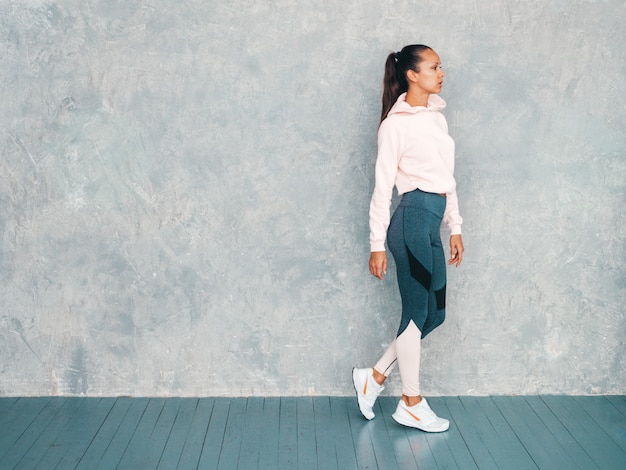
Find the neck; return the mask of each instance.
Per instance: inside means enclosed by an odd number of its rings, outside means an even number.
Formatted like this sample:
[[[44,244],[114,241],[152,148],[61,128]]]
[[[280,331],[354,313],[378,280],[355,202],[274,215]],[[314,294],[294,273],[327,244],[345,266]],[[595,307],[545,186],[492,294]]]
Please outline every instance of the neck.
[[[409,105],[413,107],[418,106],[422,106],[427,107],[430,94],[426,92],[419,92],[414,89],[410,88],[407,93],[405,100]]]

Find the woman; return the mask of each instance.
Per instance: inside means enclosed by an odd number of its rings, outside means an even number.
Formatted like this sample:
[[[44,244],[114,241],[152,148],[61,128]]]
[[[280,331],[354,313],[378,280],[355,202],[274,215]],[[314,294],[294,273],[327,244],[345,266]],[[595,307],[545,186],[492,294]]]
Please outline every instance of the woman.
[[[353,369],[353,381],[361,414],[370,421],[374,416],[373,407],[387,377],[397,362],[402,384],[402,397],[392,418],[400,424],[430,432],[441,432],[449,429],[449,422],[435,414],[421,395],[419,377],[421,339],[445,320],[446,265],[440,234],[440,225],[443,220],[449,228],[451,256],[447,263],[459,267],[464,249],[461,234],[462,219],[459,213],[454,174],[454,140],[449,136],[445,117],[440,113],[446,103],[437,95],[441,91],[444,76],[439,57],[433,49],[423,45],[411,45],[386,57],[382,112],[378,135],[378,152],[375,175],[376,181],[370,205],[370,238],[371,252],[369,267],[371,274],[382,280],[387,268],[385,240],[395,260],[402,303],[402,317],[396,338],[373,368]],[[394,184],[402,198],[390,221],[390,206]]]

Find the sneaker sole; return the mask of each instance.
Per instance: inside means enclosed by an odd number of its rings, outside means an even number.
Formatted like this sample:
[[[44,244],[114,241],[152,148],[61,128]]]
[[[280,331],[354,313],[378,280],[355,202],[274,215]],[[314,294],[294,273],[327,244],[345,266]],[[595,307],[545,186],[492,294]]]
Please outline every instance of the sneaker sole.
[[[433,433],[444,432],[449,429],[449,422],[437,428],[422,426],[417,422],[413,420],[404,420],[394,412],[391,417],[399,424],[408,427],[415,428],[421,430],[425,432]]]
[[[371,417],[368,417],[361,409],[359,402],[359,396],[358,391],[356,385],[356,381],[355,377],[357,368],[355,366],[352,370],[352,375],[353,381],[352,381],[356,396],[357,402],[357,406],[359,410],[363,417],[367,420],[371,420],[376,416],[373,412]]]

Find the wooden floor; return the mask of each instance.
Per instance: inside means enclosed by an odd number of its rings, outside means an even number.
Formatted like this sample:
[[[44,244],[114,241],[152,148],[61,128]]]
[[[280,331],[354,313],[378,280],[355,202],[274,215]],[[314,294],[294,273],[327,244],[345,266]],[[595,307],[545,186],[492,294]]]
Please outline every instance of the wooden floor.
[[[360,417],[354,397],[250,398],[0,398],[0,469],[184,469],[417,469],[603,469],[626,469],[626,396],[573,397],[569,396],[528,396],[524,397],[442,397],[429,399],[431,406],[439,415],[451,419],[450,431],[440,434],[429,434],[397,425],[391,418],[398,398],[380,397],[375,409],[377,417],[369,422]]]

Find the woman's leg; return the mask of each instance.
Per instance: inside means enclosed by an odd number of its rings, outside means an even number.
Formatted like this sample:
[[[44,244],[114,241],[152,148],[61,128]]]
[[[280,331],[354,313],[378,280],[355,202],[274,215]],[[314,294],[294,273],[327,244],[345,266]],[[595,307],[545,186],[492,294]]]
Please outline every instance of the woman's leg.
[[[431,214],[415,207],[399,207],[391,221],[388,236],[388,243],[396,265],[397,278],[402,301],[402,316],[395,343],[395,350],[402,383],[403,398],[407,405],[413,405],[421,401],[419,373],[422,334],[421,329],[428,315],[429,294],[431,281],[432,251],[430,247],[430,238],[427,224],[425,219],[432,218]]]

